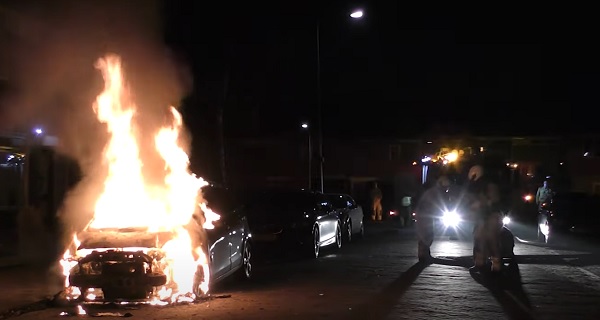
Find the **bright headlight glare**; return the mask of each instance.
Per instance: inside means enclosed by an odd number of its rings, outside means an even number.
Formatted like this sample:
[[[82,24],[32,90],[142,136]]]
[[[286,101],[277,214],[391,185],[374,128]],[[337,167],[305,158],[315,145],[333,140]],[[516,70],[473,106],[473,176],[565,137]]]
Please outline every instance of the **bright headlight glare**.
[[[442,217],[442,221],[445,226],[448,227],[457,227],[461,220],[459,214],[455,211],[445,211]]]
[[[502,221],[504,225],[506,225],[510,224],[511,220],[510,217],[506,216],[505,216]]]

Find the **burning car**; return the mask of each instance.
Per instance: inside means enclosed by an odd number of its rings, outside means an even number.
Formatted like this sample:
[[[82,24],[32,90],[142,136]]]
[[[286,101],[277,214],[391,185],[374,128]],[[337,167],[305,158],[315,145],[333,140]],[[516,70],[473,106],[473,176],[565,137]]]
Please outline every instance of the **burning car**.
[[[227,189],[207,186],[204,195],[211,207],[220,209],[222,219],[215,223],[215,228],[208,231],[205,239],[201,241],[199,256],[208,258],[208,263],[197,263],[198,256],[193,259],[177,259],[177,248],[181,249],[185,257],[186,243],[194,243],[200,239],[191,239],[196,233],[193,229],[200,226],[195,216],[189,227],[175,231],[165,231],[151,232],[146,228],[88,228],[78,234],[73,243],[75,256],[66,258],[64,262],[69,264],[68,276],[69,298],[85,302],[116,301],[167,302],[191,300],[204,294],[208,289],[208,283],[216,282],[235,274],[246,279],[252,278],[252,245],[246,217],[239,214],[235,207],[235,202]]]
[[[135,121],[137,106],[126,82],[120,57],[112,54],[98,60],[96,67],[103,75],[105,86],[93,105],[98,121],[105,126],[108,136],[100,161],[102,168],[89,174],[106,174],[96,178],[103,178],[103,187],[90,208],[77,209],[77,214],[92,212],[86,227],[76,231],[60,262],[63,272],[66,299],[84,301],[115,300],[141,300],[159,303],[168,303],[194,300],[197,296],[208,292],[210,281],[221,279],[240,269],[247,278],[251,275],[251,248],[247,224],[244,217],[236,214],[231,203],[218,192],[214,191],[208,182],[192,173],[189,168],[189,158],[180,137],[183,125],[182,116],[175,107],[165,108],[164,118],[168,123],[158,128],[138,125]]]
[[[149,233],[145,228],[115,229],[90,229],[80,232],[74,243],[76,255],[63,260],[67,263],[71,262],[72,266],[67,266],[68,270],[68,299],[76,299],[81,301],[116,300],[122,299],[128,301],[155,298],[162,300],[160,290],[173,290],[168,286],[169,278],[169,271],[167,254],[162,248],[173,235],[168,232]]]

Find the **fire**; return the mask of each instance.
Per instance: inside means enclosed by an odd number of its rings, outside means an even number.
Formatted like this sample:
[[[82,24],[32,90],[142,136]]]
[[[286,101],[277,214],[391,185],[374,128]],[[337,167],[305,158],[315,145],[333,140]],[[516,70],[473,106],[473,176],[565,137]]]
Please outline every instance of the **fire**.
[[[119,56],[109,55],[98,60],[96,67],[101,71],[105,84],[104,90],[97,98],[93,108],[99,121],[106,125],[110,137],[103,154],[108,170],[104,183],[103,191],[97,199],[94,214],[88,228],[99,229],[143,228],[149,232],[172,232],[173,236],[161,249],[165,252],[166,265],[163,270],[168,277],[168,282],[177,286],[160,290],[161,299],[167,296],[173,300],[178,296],[193,295],[194,277],[196,270],[201,267],[205,275],[209,275],[207,253],[192,240],[190,232],[184,227],[190,223],[193,215],[201,209],[204,214],[203,229],[213,229],[212,222],[219,219],[219,215],[209,209],[200,196],[201,188],[209,184],[189,171],[189,157],[180,144],[180,134],[183,124],[181,114],[173,107],[168,108],[173,123],[158,130],[154,140],[157,156],[164,161],[165,179],[162,185],[150,185],[144,177],[142,160],[140,156],[140,144],[136,135],[136,128],[133,121],[137,108],[128,90]],[[66,251],[61,261],[66,288],[70,286],[68,278],[71,270],[77,263],[77,257],[85,256],[87,250],[78,250],[79,241],[75,235],[72,247]],[[204,282],[199,285],[205,294],[208,290],[208,276],[205,276]]]

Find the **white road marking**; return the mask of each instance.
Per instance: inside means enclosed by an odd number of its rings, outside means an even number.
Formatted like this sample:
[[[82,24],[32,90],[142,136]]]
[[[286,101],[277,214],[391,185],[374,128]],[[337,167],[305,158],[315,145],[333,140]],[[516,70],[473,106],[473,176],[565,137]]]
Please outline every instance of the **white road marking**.
[[[579,266],[575,266],[571,264],[572,258],[561,258],[561,260],[565,261],[567,265],[579,271],[590,278],[595,281],[599,281],[600,283],[600,276]],[[534,242],[521,239],[515,236],[516,239],[520,242],[525,244],[534,245],[541,247],[545,246],[535,242]],[[558,252],[553,250],[546,247],[546,250],[552,254],[559,256],[562,255]]]

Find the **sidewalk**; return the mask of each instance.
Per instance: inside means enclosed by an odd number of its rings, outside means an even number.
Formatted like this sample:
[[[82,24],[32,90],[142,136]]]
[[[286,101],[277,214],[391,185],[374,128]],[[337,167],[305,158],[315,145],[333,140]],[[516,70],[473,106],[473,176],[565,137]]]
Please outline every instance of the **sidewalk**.
[[[62,290],[61,270],[59,268],[56,250],[59,237],[40,226],[34,219],[26,215],[21,215],[19,219],[29,219],[28,223],[20,223],[19,235],[28,235],[20,237],[18,242],[10,244],[14,247],[11,251],[19,256],[0,256],[0,285],[4,288],[0,292],[0,319],[2,318],[2,314],[12,309],[26,306],[53,296]]]
[[[62,282],[57,273],[60,274],[60,270],[53,270],[47,265],[21,265],[17,259],[0,259],[0,283],[4,289],[0,291],[0,319],[3,313],[13,309],[23,307],[43,300],[52,297],[62,289]]]

